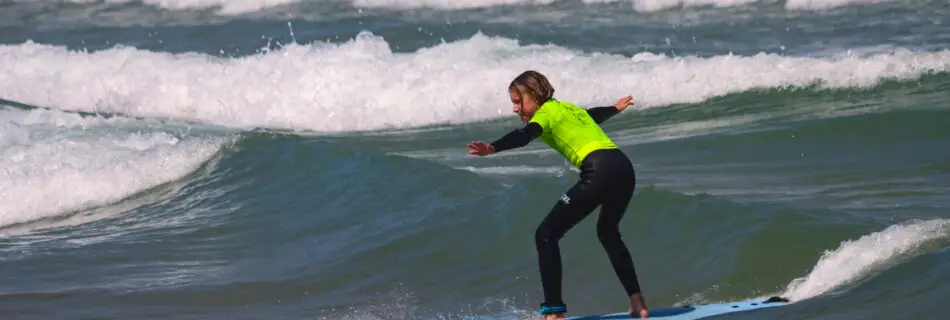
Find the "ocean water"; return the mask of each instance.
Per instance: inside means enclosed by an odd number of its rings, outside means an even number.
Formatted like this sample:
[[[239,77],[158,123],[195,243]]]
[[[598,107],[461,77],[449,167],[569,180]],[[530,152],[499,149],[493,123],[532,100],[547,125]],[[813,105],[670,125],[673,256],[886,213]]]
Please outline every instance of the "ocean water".
[[[494,140],[520,125],[507,99],[507,82],[526,69],[548,75],[559,98],[587,107],[609,105],[629,93],[636,104],[602,125],[635,164],[638,186],[620,229],[633,257],[648,305],[653,308],[781,295],[793,300],[790,306],[725,316],[721,319],[944,319],[950,308],[950,76],[950,5],[945,1],[861,0],[0,0],[0,319],[534,319],[541,295],[533,236],[537,224],[577,177],[577,171],[542,142],[483,158],[467,155],[467,142]],[[565,299],[571,315],[626,311],[626,298],[595,235],[596,212],[562,239]]]

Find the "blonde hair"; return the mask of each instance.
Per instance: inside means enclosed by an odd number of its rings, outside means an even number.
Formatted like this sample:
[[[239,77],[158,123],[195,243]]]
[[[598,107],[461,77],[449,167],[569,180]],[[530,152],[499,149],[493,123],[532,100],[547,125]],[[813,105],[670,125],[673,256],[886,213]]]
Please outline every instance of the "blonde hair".
[[[533,70],[529,70],[522,73],[512,80],[509,86],[509,91],[517,89],[521,94],[525,94],[530,96],[540,105],[552,98],[555,90],[546,77],[542,74]]]

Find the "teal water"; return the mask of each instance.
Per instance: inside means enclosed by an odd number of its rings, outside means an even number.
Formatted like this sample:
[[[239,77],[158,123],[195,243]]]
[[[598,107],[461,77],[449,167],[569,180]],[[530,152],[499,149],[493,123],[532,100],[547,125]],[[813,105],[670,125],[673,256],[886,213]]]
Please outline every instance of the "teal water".
[[[639,184],[620,230],[632,253],[650,307],[725,301],[777,295],[793,298],[790,306],[722,317],[726,319],[943,319],[950,267],[950,67],[948,5],[940,1],[761,1],[757,2],[595,1],[375,1],[108,1],[0,1],[0,284],[0,317],[7,319],[532,319],[541,297],[533,237],[536,226],[578,173],[561,157],[540,142],[485,158],[470,157],[464,145],[473,140],[492,141],[519,125],[504,91],[512,77],[529,68],[548,74],[560,99],[586,106],[608,105],[630,93],[637,103],[602,126],[634,163]],[[595,234],[592,216],[562,239],[566,300],[572,315],[625,311],[626,300]]]

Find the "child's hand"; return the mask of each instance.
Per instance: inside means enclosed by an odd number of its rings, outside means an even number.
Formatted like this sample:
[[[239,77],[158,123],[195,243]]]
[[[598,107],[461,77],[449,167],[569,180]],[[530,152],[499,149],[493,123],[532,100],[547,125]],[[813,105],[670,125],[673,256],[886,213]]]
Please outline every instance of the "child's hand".
[[[632,100],[632,96],[628,96],[621,98],[614,106],[620,111],[624,110],[626,107],[633,104]]]
[[[492,147],[480,141],[476,141],[478,142],[473,142],[468,144],[469,149],[469,153],[474,155],[483,156],[489,155],[495,153]]]

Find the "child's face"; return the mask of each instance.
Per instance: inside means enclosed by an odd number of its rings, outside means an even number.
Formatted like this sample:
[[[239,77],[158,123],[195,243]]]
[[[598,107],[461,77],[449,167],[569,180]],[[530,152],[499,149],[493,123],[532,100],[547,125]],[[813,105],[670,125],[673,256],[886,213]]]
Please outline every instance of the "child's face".
[[[513,105],[513,112],[519,115],[523,123],[528,123],[538,109],[539,107],[536,101],[529,95],[524,95],[517,90],[514,89],[509,91],[511,101]]]

